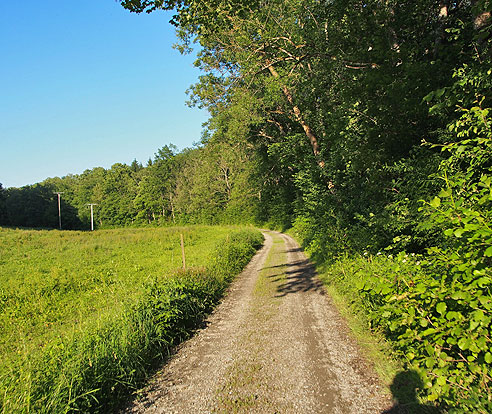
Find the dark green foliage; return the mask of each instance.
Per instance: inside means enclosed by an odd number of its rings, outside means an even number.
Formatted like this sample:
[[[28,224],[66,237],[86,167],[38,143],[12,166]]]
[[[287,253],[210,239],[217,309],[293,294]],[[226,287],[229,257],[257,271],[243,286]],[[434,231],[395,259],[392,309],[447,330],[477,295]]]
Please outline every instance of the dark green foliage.
[[[180,166],[177,174],[175,190],[173,194],[177,220],[183,222],[215,224],[222,223],[253,223],[259,201],[257,186],[257,174],[254,170],[256,163],[254,155],[242,145],[224,142],[220,143],[210,141],[203,147],[177,156]]]
[[[161,7],[168,9],[176,8],[175,22],[179,28],[183,51],[188,50],[192,38],[202,47],[196,63],[205,73],[191,89],[191,103],[207,108],[212,116],[208,134],[215,145],[248,144],[256,151],[255,167],[262,178],[255,183],[262,200],[255,214],[257,220],[286,228],[298,217],[305,218],[317,227],[328,227],[342,234],[340,248],[379,250],[391,244],[394,248],[421,251],[436,238],[435,233],[416,227],[419,221],[418,200],[429,196],[435,188],[427,176],[435,172],[442,158],[433,151],[419,149],[421,140],[434,134],[453,114],[445,113],[439,118],[430,118],[424,98],[429,92],[450,85],[457,55],[461,64],[473,61],[473,8],[467,3],[441,3],[429,0],[413,3],[347,0],[320,4],[316,2],[275,0],[258,4],[254,2],[240,3],[224,0],[215,2],[123,2],[124,6],[135,12]],[[207,201],[211,205],[227,204],[227,198]],[[325,249],[332,239],[318,239]]]
[[[6,202],[7,196],[6,191],[3,187],[1,183],[0,184],[0,225],[8,223],[7,222],[7,215]]]
[[[382,331],[405,362],[421,375],[424,385],[421,395],[424,400],[437,402],[451,412],[489,413],[492,409],[492,402],[490,366],[492,362],[491,318],[492,300],[492,138],[489,95],[492,85],[491,70],[485,67],[466,65],[455,72],[453,85],[443,93],[430,94],[428,99],[434,99],[432,111],[442,111],[457,104],[456,119],[448,124],[446,136],[454,139],[439,148],[447,155],[434,177],[442,189],[421,208],[425,218],[420,227],[441,233],[440,243],[430,248],[424,256],[416,257],[401,253],[394,260],[380,255],[367,259],[342,259],[330,267],[328,283],[333,283],[344,295],[351,297],[357,309],[366,313],[373,327]]]
[[[31,186],[27,186],[20,188],[10,188],[5,191],[3,203],[4,203],[3,215],[0,215],[0,225],[11,226],[17,226],[39,228],[58,228],[58,201],[57,196],[54,192],[56,188],[48,183],[42,183]],[[64,229],[77,229],[81,227],[81,222],[77,215],[76,209],[62,197],[61,201],[62,217],[62,224]]]
[[[151,165],[141,171],[141,173],[137,178],[138,184],[137,193],[133,200],[133,206],[136,213],[135,220],[138,222],[148,222],[149,224],[157,220],[175,221],[174,212],[174,196],[173,191],[175,186],[177,170],[175,156],[177,151],[176,147],[172,145],[168,146],[167,145],[158,150]]]
[[[109,169],[95,168],[78,175],[71,175],[61,178],[50,178],[39,184],[18,189],[12,188],[7,190],[5,200],[7,216],[0,225],[58,228],[58,209],[53,191],[62,191],[62,229],[90,229],[90,211],[88,203],[94,203],[94,226],[101,228],[116,226],[146,225],[169,225],[179,223],[203,223],[207,224],[230,223],[253,223],[258,222],[261,193],[258,182],[262,179],[258,170],[258,158],[254,152],[242,145],[231,143],[217,143],[209,142],[204,147],[187,149],[179,153],[173,145],[161,147],[146,168],[133,161],[132,166],[116,163]]]

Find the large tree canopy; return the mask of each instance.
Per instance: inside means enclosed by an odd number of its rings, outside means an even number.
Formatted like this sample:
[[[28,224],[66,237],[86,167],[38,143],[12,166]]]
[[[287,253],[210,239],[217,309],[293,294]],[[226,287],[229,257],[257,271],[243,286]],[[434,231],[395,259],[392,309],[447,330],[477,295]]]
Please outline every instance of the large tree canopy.
[[[434,118],[428,116],[428,105],[423,99],[432,90],[442,90],[453,83],[452,76],[457,65],[470,64],[487,58],[488,3],[484,1],[446,1],[422,0],[417,2],[341,0],[322,2],[307,0],[225,1],[123,1],[125,7],[136,12],[164,9],[176,11],[173,22],[178,28],[182,51],[195,44],[199,51],[196,65],[204,71],[198,83],[190,88],[190,102],[208,109],[211,115],[209,126],[212,142],[248,142],[260,156],[265,177],[263,194],[273,194],[281,190],[268,185],[282,182],[290,195],[284,201],[294,206],[297,213],[320,218],[329,215],[337,226],[356,228],[362,234],[377,212],[382,217],[377,231],[369,230],[369,240],[377,238],[379,247],[393,238],[395,232],[416,232],[412,225],[417,213],[417,200],[433,189],[424,178],[437,167],[439,160],[432,151],[420,148],[421,139],[446,139],[436,132],[454,115],[451,111]]]

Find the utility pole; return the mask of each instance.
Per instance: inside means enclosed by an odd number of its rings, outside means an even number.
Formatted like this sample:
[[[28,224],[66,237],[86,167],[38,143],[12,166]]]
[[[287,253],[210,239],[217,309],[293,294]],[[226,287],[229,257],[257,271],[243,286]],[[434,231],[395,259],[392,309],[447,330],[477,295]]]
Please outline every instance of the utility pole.
[[[86,205],[90,206],[91,212],[91,231],[95,230],[94,229],[93,220],[93,206],[98,205],[94,203],[89,203]]]
[[[62,192],[54,192],[54,194],[57,194],[58,198],[58,209],[59,223],[59,227],[60,231],[62,229],[61,218],[61,199],[60,195],[64,193]]]

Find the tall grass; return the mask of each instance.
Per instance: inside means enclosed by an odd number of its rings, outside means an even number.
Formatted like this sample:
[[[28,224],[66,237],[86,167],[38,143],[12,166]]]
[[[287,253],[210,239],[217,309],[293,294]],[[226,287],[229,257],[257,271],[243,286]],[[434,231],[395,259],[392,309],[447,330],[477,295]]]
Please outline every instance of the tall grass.
[[[0,402],[3,412],[67,412],[74,411],[105,412],[116,407],[120,401],[142,382],[155,362],[164,358],[171,347],[187,336],[198,320],[214,306],[230,279],[241,270],[261,243],[261,234],[255,231],[226,227],[195,227],[180,229],[113,230],[95,233],[25,232],[1,230],[2,244],[0,267],[2,274],[1,318],[2,324],[2,362],[0,378]],[[187,262],[193,266],[191,271],[177,270],[179,251],[179,232],[184,232],[187,248]],[[24,275],[19,272],[4,273],[6,269],[18,269],[12,263],[24,264]],[[55,267],[54,257],[67,260],[63,266]],[[10,257],[5,256],[6,248],[18,245]],[[22,262],[22,255],[29,255],[33,260],[27,264]],[[43,277],[43,269],[59,269]],[[19,336],[14,329],[24,329]],[[23,248],[25,241],[31,241]]]

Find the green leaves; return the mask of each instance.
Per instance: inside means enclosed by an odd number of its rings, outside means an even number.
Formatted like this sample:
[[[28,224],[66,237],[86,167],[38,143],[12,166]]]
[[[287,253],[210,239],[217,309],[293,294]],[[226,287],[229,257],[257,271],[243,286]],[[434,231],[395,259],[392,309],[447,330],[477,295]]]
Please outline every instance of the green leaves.
[[[447,307],[446,303],[442,302],[440,302],[436,307],[437,312],[441,314],[442,316],[446,311]]]
[[[467,350],[473,342],[473,340],[468,336],[464,337],[463,337],[458,340],[458,345],[461,350]]]
[[[441,204],[441,199],[438,197],[434,197],[434,199],[430,202],[430,206],[434,208],[438,208]]]
[[[492,354],[489,352],[487,352],[484,357],[485,362],[488,364],[492,363]]]
[[[468,245],[476,236],[476,231],[484,231],[483,227],[470,220],[463,225],[467,217],[477,217],[471,209],[458,220],[452,219],[445,221],[450,227],[446,234],[462,248],[457,250],[437,248],[431,250],[420,271],[406,277],[401,274],[408,271],[398,256],[392,265],[387,264],[376,281],[369,277],[361,279],[364,289],[361,293],[373,324],[382,329],[397,351],[417,369],[428,377],[426,392],[428,400],[444,401],[448,404],[469,407],[484,413],[488,412],[488,394],[483,395],[483,390],[490,386],[492,379],[488,373],[488,364],[492,363],[492,345],[489,332],[492,327],[490,312],[492,305],[490,267],[485,266],[485,249]],[[442,194],[440,209],[445,212],[454,193]],[[384,263],[382,258],[370,258],[375,263]]]

